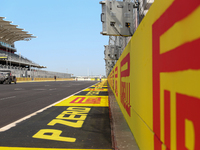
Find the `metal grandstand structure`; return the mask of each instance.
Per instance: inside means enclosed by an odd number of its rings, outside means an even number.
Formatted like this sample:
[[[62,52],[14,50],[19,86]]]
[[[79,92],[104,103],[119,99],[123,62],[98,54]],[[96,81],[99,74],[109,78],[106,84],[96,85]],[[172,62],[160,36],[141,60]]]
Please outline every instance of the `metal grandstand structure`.
[[[104,55],[105,53],[105,62],[106,76],[108,76],[110,72],[113,68],[115,64],[121,55],[126,46],[130,40],[131,39],[131,35],[130,37],[118,36],[109,36],[108,46],[115,46],[117,51],[117,52],[116,52],[112,54],[113,53],[109,50],[105,48]],[[153,4],[154,0],[121,0],[122,1],[126,2],[130,2],[135,4],[136,7],[133,12],[134,12],[134,17],[133,19],[135,23],[134,28],[134,32],[135,32],[138,26],[144,17],[147,13],[151,5]],[[116,58],[111,57],[112,55],[116,55],[116,53],[118,57]],[[109,1],[115,1],[117,0],[108,0]],[[120,1],[120,0],[118,0],[116,1]],[[109,56],[109,57],[107,56],[108,54]],[[110,52],[107,52],[108,51]]]
[[[24,29],[18,28],[18,25],[13,25],[11,21],[7,21],[3,20],[5,19],[4,17],[0,17],[0,70],[11,70],[13,74],[17,77],[29,77],[33,78],[35,77],[48,78],[52,78],[56,75],[59,78],[70,78],[72,74],[64,73],[52,72],[40,70],[42,68],[47,68],[44,66],[42,66],[24,57],[20,54],[15,54],[16,50],[17,51],[14,45],[15,42],[23,40],[24,41],[28,41],[32,39],[37,37],[32,34],[28,33],[28,31],[24,31]]]

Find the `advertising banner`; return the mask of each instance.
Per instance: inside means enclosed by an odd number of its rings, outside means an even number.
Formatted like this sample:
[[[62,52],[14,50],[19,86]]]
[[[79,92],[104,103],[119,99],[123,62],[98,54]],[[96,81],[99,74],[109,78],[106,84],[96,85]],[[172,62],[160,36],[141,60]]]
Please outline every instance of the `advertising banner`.
[[[141,150],[188,150],[200,149],[200,123],[199,119],[200,113],[200,57],[200,22],[199,18],[200,14],[200,0],[194,0],[189,1],[183,0],[156,0],[134,34],[132,38],[108,77],[109,84],[128,124],[135,137],[138,144]]]

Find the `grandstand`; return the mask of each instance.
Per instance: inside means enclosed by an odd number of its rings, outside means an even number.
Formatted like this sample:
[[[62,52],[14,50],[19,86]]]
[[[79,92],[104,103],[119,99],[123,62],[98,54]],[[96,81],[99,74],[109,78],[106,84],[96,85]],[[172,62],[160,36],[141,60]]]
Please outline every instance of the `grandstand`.
[[[22,54],[16,54],[17,50],[15,47],[14,43],[17,41],[22,41],[20,40],[28,41],[36,37],[26,31],[22,30],[24,29],[17,28],[17,25],[12,25],[10,21],[6,21],[4,20],[5,18],[4,17],[0,17],[0,70],[11,70],[13,74],[17,77],[21,77],[42,78],[53,78],[56,74],[57,78],[70,78],[72,74],[54,72],[44,71],[40,69],[45,68],[47,67],[43,66],[42,66],[21,55]]]

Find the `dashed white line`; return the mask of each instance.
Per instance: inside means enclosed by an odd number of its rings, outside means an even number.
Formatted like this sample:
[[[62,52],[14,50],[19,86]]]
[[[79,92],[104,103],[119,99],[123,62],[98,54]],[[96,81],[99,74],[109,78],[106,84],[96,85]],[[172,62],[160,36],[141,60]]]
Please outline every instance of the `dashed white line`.
[[[56,88],[52,89],[48,89],[51,90],[56,90]]]
[[[14,98],[17,96],[13,96],[9,97],[1,98],[0,101],[3,100]]]
[[[42,90],[42,91],[47,89],[32,89],[37,91],[40,90],[38,91]]]
[[[16,88],[13,90],[24,90],[21,88]]]

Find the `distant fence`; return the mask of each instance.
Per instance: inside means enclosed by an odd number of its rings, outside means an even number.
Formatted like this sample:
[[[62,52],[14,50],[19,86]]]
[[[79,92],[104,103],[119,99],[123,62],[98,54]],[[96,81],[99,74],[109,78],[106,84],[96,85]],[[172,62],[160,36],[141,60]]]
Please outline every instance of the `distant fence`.
[[[55,81],[55,79],[53,78],[34,78],[34,81],[45,81],[43,80],[50,81]],[[75,79],[72,78],[56,78],[56,81],[71,81]]]
[[[14,66],[4,65],[0,64],[0,70],[11,70],[12,74],[19,78],[19,77],[28,78],[28,77],[33,79],[36,78],[54,78],[55,75],[58,78],[71,78],[71,74],[65,73],[54,72],[50,71],[38,70],[36,69],[28,70],[28,68],[24,68],[19,66]]]
[[[80,78],[56,78],[56,81],[75,81],[73,80],[78,81],[100,81],[100,79],[94,78],[86,78],[88,79]],[[53,78],[32,78],[34,79],[30,78],[19,77],[18,76],[17,81],[55,81],[55,79]],[[108,79],[104,78],[101,80],[104,81]]]
[[[32,80],[32,78],[27,78],[19,77],[21,78],[17,78],[17,81],[55,81],[55,79],[53,78],[35,78]],[[75,79],[72,78],[57,78],[56,81],[71,81]]]

